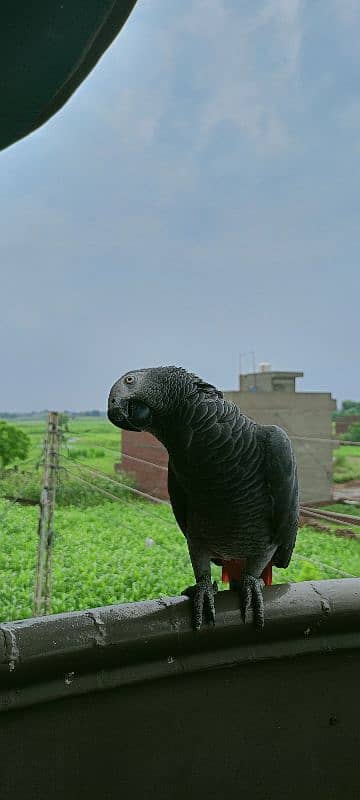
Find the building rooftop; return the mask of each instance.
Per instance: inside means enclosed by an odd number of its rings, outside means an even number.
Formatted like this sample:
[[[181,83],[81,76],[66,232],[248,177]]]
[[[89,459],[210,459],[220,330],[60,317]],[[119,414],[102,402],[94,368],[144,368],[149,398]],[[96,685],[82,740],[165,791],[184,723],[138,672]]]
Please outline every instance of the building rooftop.
[[[287,379],[304,377],[304,372],[300,371],[290,371],[268,370],[259,371],[246,373],[241,373],[240,377],[259,376],[265,375],[275,377]]]

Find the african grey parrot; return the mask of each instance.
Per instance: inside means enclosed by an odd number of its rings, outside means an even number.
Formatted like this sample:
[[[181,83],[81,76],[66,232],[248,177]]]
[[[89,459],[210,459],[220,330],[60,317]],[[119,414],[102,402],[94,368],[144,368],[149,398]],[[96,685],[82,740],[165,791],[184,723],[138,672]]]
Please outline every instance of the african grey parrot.
[[[192,598],[194,627],[199,630],[204,617],[208,622],[215,622],[214,594],[218,588],[211,581],[211,562],[224,565],[231,579],[231,565],[243,558],[244,569],[238,580],[230,579],[230,588],[239,591],[241,616],[244,622],[247,610],[252,607],[254,624],[258,629],[264,625],[263,584],[262,576],[271,563],[284,569],[288,566],[296,540],[299,511],[299,497],[296,463],[291,443],[286,433],[278,426],[258,424],[241,412],[237,405],[225,399],[219,390],[183,368],[170,366],[136,370],[125,374],[111,388],[108,404],[108,418],[118,427],[134,431],[148,431],[164,444],[169,454],[168,485],[171,503],[176,520],[186,539],[197,584],[183,591]]]

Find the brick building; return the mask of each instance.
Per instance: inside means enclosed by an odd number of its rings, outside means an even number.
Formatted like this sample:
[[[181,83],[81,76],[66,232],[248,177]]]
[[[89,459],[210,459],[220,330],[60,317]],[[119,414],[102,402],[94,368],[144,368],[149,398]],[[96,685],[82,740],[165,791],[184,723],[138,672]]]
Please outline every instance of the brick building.
[[[335,427],[336,429],[336,434],[339,435],[347,432],[350,427],[354,424],[360,424],[360,415],[349,415],[336,419]]]
[[[117,471],[121,469],[130,474],[135,478],[137,488],[149,494],[162,499],[168,499],[167,484],[167,473],[168,455],[166,450],[160,442],[150,434],[145,432],[137,433],[123,430],[121,442],[121,463],[116,465]]]

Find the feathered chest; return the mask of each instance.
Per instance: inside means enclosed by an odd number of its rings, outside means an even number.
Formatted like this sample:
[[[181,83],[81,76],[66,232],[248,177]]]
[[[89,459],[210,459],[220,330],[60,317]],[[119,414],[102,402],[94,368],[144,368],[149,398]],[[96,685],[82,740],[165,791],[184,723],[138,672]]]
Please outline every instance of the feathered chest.
[[[188,508],[203,513],[205,508],[210,509],[212,514],[223,514],[225,508],[228,515],[237,514],[241,508],[244,514],[251,513],[255,505],[259,508],[269,503],[264,465],[265,451],[264,441],[259,432],[255,423],[246,418],[214,419],[208,421],[205,416],[202,428],[193,430],[189,438],[188,448],[174,448],[170,455],[171,462],[176,478],[186,495]]]

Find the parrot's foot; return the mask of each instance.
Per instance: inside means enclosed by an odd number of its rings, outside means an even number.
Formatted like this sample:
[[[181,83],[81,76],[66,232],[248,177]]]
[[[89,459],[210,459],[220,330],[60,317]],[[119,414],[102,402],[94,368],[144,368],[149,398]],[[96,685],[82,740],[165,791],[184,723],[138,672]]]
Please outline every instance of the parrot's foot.
[[[215,608],[214,597],[218,590],[217,582],[212,583],[210,576],[202,576],[195,585],[185,589],[181,594],[188,596],[192,601],[192,605],[193,627],[198,631],[201,627],[203,620],[214,625],[215,623]]]
[[[256,578],[251,575],[244,573],[240,580],[234,580],[230,582],[230,589],[238,591],[240,596],[240,608],[242,620],[245,624],[246,618],[246,614],[251,606],[253,614],[253,623],[256,629],[261,630],[264,625],[264,607],[262,589],[264,585],[264,581],[260,578]]]

